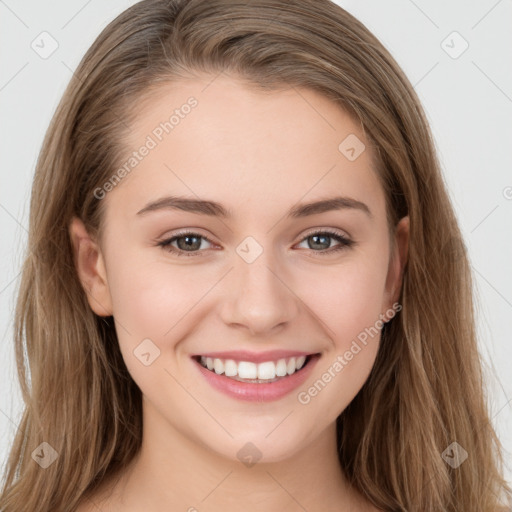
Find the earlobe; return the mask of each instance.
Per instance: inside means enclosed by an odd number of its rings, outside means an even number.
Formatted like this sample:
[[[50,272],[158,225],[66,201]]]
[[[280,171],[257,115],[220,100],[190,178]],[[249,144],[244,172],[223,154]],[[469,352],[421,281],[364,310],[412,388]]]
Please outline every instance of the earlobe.
[[[98,244],[88,233],[82,221],[78,218],[74,217],[69,226],[69,233],[74,255],[74,263],[80,281],[87,295],[88,301],[92,310],[99,316],[109,316],[113,314],[112,304],[103,255]]]

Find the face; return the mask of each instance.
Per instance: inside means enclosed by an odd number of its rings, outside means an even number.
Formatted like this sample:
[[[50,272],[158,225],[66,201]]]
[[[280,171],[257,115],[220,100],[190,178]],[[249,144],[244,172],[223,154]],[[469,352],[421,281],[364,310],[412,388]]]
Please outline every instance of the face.
[[[145,105],[125,142],[129,172],[114,186],[108,184],[96,194],[105,202],[105,230],[101,241],[90,241],[79,220],[72,223],[71,231],[79,256],[79,272],[92,308],[98,315],[114,315],[119,344],[128,369],[144,396],[145,419],[149,419],[231,460],[241,456],[239,449],[249,442],[256,446],[262,461],[281,461],[319,438],[361,389],[376,359],[382,322],[392,318],[399,291],[407,238],[407,217],[402,220],[391,240],[386,219],[385,198],[372,161],[371,149],[358,124],[325,97],[307,89],[290,88],[271,92],[256,91],[231,77],[221,76],[167,84]]]

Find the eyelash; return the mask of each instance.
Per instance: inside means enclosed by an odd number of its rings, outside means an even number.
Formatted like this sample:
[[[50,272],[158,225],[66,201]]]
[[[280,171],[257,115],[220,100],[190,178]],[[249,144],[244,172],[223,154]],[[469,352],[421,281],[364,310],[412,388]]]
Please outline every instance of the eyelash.
[[[157,245],[169,252],[181,257],[183,256],[190,257],[200,256],[203,251],[184,251],[169,245],[174,241],[182,237],[191,236],[205,240],[210,243],[214,244],[214,242],[207,237],[191,231],[186,231],[184,232],[178,233],[171,238],[160,241]],[[303,242],[309,238],[316,235],[329,235],[329,237],[337,240],[340,244],[332,248],[319,251],[312,251],[321,255],[332,254],[344,249],[349,248],[354,245],[355,242],[337,232],[327,229],[313,232],[305,236],[299,243]]]

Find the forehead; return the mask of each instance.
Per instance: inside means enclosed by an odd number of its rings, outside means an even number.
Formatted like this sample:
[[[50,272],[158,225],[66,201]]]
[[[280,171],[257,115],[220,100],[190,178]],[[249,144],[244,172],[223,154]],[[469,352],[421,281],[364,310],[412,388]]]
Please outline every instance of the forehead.
[[[350,115],[326,97],[310,89],[284,86],[280,90],[264,91],[250,87],[235,78],[221,75],[179,81],[163,85],[136,107],[137,115],[125,140],[126,158],[120,166],[132,159],[129,172],[109,198],[115,201],[121,198],[140,210],[147,201],[168,194],[214,198],[236,212],[238,208],[257,215],[269,212],[269,205],[286,208],[297,202],[337,195],[348,195],[371,202],[378,208],[384,205],[383,194],[374,168],[373,151],[360,126]]]

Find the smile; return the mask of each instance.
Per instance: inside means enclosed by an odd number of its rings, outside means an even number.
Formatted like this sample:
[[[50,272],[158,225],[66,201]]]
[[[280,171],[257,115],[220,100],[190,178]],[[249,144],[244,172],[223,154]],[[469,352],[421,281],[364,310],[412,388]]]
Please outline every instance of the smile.
[[[276,361],[265,361],[258,364],[250,361],[236,361],[232,359],[224,359],[201,356],[200,361],[201,365],[209,370],[214,372],[219,375],[224,375],[235,380],[249,382],[272,382],[281,377],[285,377],[293,374],[304,366],[307,358],[306,356],[292,357],[287,359],[283,358]]]
[[[242,351],[237,351],[191,356],[196,366],[210,386],[228,396],[239,400],[261,402],[273,401],[282,398],[303,384],[310,374],[317,361],[321,357],[319,353],[306,353],[286,351],[274,351],[263,353],[253,353]]]

